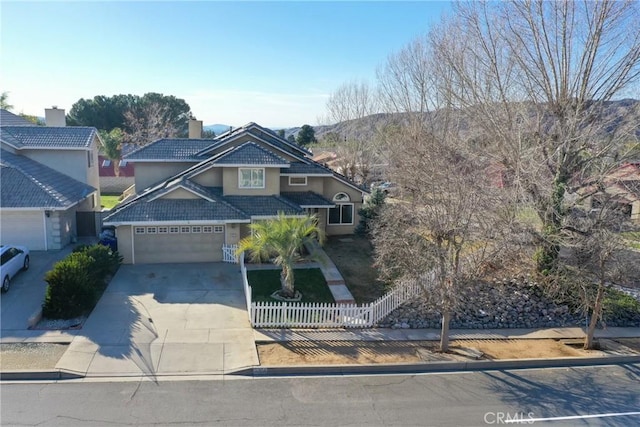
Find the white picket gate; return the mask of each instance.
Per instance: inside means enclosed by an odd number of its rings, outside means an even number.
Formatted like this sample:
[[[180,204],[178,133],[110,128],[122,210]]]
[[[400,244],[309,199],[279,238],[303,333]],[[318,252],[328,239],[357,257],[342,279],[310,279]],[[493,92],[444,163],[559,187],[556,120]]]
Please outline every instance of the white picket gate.
[[[239,259],[237,255],[236,254],[238,247],[237,245],[226,245],[226,244],[222,246],[223,256],[223,261],[229,263],[238,263]]]

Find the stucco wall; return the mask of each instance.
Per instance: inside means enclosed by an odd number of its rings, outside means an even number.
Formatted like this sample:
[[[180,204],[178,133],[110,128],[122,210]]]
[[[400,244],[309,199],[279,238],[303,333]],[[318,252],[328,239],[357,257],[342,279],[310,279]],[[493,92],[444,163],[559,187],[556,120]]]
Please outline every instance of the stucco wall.
[[[209,169],[192,178],[193,181],[201,185],[208,187],[222,187],[222,168],[217,167],[213,167]]]
[[[131,226],[125,225],[123,226],[118,226],[116,230],[116,235],[118,243],[118,251],[123,258],[123,264],[132,264],[133,261],[132,256]]]
[[[244,195],[248,196],[257,195],[269,195],[280,194],[280,168],[265,168],[265,188],[261,189],[240,189],[238,185],[238,168],[234,167],[223,168],[223,191],[224,195]]]
[[[192,162],[135,162],[135,183],[136,191],[138,194],[148,187],[158,183],[179,173],[196,164]]]
[[[20,150],[20,154],[45,165],[57,171],[73,178],[81,182],[94,186],[88,179],[87,170],[88,159],[87,158],[87,150],[27,150]],[[95,188],[99,188],[99,183],[96,179]]]
[[[305,186],[298,185],[290,186],[289,183],[289,176],[280,176],[280,187],[282,192],[304,192],[311,191],[320,194],[324,194],[324,180],[328,178],[318,177],[307,177],[307,185]]]
[[[53,211],[50,215],[47,228],[49,249],[61,249],[70,243],[72,236],[77,236],[76,225],[76,220],[75,216],[76,212],[76,208],[72,208],[65,211]]]
[[[242,225],[240,224],[225,224],[225,238],[226,244],[232,245],[238,243],[241,238],[240,233]]]
[[[179,188],[175,190],[162,196],[161,199],[200,199],[200,196],[197,195],[193,193],[182,188]]]

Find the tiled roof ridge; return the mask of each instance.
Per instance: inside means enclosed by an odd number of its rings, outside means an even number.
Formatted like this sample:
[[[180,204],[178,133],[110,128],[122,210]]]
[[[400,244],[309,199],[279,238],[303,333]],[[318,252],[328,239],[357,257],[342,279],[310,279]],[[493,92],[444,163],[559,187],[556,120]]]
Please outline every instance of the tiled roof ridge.
[[[216,161],[221,161],[224,157],[233,155],[234,153],[238,153],[250,147],[257,149],[262,152],[283,162],[281,164],[289,164],[290,162],[279,155],[261,146],[253,141],[248,141],[240,145],[231,148],[232,149],[217,157]]]

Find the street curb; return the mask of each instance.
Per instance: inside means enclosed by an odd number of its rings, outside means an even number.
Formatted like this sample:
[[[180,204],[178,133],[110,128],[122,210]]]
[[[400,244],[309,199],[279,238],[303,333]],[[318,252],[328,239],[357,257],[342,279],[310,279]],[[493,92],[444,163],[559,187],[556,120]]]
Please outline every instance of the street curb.
[[[440,362],[429,362],[409,364],[344,365],[292,366],[276,366],[272,367],[260,366],[244,369],[233,372],[234,375],[243,375],[257,377],[284,376],[352,375],[377,374],[395,374],[468,371],[519,369],[554,368],[580,366],[591,366],[615,364],[640,363],[640,355],[617,356],[543,359],[525,359],[491,360],[452,362],[448,361]]]
[[[34,370],[26,369],[24,370],[19,370],[4,372],[0,372],[0,381],[47,381],[64,380],[84,378],[84,375],[64,370]]]

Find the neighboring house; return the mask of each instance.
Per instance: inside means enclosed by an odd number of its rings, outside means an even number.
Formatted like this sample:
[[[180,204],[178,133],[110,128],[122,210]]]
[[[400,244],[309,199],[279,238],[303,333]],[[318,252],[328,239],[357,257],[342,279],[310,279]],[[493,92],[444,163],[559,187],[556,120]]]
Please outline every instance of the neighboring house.
[[[19,122],[20,117],[2,109],[0,125],[0,242],[24,245],[33,250],[60,249],[79,236],[95,236],[100,222],[100,207],[98,167],[98,149],[100,142],[95,128],[85,127],[65,127],[64,110],[55,108],[46,110],[46,126],[36,126],[29,122]]]
[[[127,263],[210,262],[223,260],[223,247],[236,244],[241,238],[249,236],[249,223],[275,217],[280,212],[290,215],[317,214],[320,227],[329,235],[352,234],[358,221],[358,211],[362,204],[366,190],[333,171],[307,157],[310,153],[303,148],[277,136],[275,132],[252,123],[223,134],[214,139],[199,139],[199,133],[190,122],[190,139],[160,139],[129,154],[123,159],[135,165],[135,184],[137,195],[114,208],[104,220],[105,225],[115,225],[119,251]]]
[[[611,199],[614,202],[628,215],[633,222],[640,223],[640,162],[627,162],[614,169],[604,180],[600,187]],[[587,209],[597,209],[601,206],[602,201],[599,193],[595,192],[595,186],[589,186],[582,191],[582,193],[595,193],[591,196],[586,198],[585,203]]]
[[[114,162],[101,154],[99,154],[99,172],[100,190],[103,194],[108,193],[122,193],[128,188],[134,185],[134,165],[124,160],[120,160],[118,175],[116,175]],[[122,157],[138,148],[135,144],[122,144],[121,155]]]

